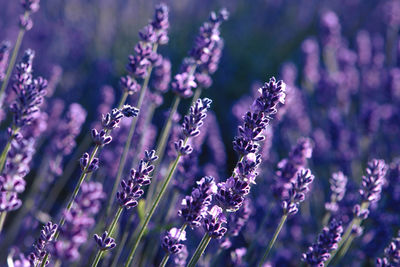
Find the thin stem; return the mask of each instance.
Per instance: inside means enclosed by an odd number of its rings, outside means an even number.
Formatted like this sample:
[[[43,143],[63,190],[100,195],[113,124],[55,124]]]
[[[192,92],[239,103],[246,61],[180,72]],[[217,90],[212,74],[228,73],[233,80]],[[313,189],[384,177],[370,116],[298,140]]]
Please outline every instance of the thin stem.
[[[19,50],[22,42],[25,31],[22,27],[19,31],[12,55],[8,66],[5,77],[0,90],[0,106],[4,106],[3,105],[4,94],[9,82],[11,77],[12,71],[14,67]],[[25,17],[29,16],[29,12],[26,11],[24,15]]]
[[[281,218],[280,222],[277,228],[276,229],[272,239],[270,241],[268,245],[267,249],[264,254],[261,261],[259,262],[258,266],[261,267],[263,264],[268,258],[270,252],[276,241],[278,236],[282,229],[284,224],[287,219],[288,215],[285,213]]]
[[[152,200],[154,192],[157,187],[157,172],[162,161],[167,142],[167,140],[169,136],[172,125],[172,121],[173,117],[175,114],[179,105],[179,103],[181,99],[178,95],[176,95],[173,102],[167,121],[164,126],[162,130],[161,134],[157,143],[156,155],[158,155],[159,159],[155,162],[154,166],[153,177],[155,178],[151,184],[150,184],[146,198],[146,203],[152,203]],[[146,210],[148,209],[148,205],[145,206],[147,206]]]
[[[76,167],[76,163],[79,157],[83,152],[87,150],[92,140],[90,134],[87,134],[76,150],[72,156],[70,161],[66,165],[64,169],[63,175],[56,180],[53,187],[48,194],[48,196],[43,203],[42,211],[46,212],[50,210],[60,194],[60,192],[64,189],[66,184],[73,173]]]
[[[200,97],[202,93],[202,87],[197,87],[194,94],[192,99],[190,107],[191,106],[193,106]],[[189,114],[190,110],[189,108],[188,112]]]
[[[120,206],[117,211],[114,217],[112,222],[108,228],[107,230],[108,234],[108,237],[112,236],[115,229],[117,223],[123,210],[123,207]],[[106,250],[99,250],[97,253],[95,258],[91,266],[94,267],[96,267],[98,264],[101,258]]]
[[[362,222],[361,218],[357,217],[354,217],[348,226],[346,230],[338,244],[337,249],[335,250],[331,253],[331,257],[325,262],[325,266],[328,266],[330,262],[334,259],[336,255],[342,247],[347,241],[349,239],[352,232],[354,226],[360,226],[361,222]],[[369,206],[369,202],[367,202],[365,201],[361,203],[361,210],[367,209]],[[349,247],[350,245],[351,244],[346,245]],[[349,241],[351,243],[352,241],[353,240]]]
[[[152,217],[157,207],[167,188],[172,178],[177,166],[181,156],[179,153],[171,167],[167,177],[164,182],[159,193],[158,193],[156,198],[148,213],[147,214],[145,219],[142,225],[139,233],[131,250],[127,261],[124,266],[126,267],[130,266],[130,265],[132,261],[136,250],[142,238],[150,220]],[[185,143],[185,145],[188,139],[189,138],[186,138]]]
[[[5,221],[7,213],[8,212],[3,211],[5,212],[1,212],[0,215],[0,233],[1,233],[4,226]]]
[[[122,96],[121,97],[120,101],[117,107],[119,109],[123,108],[122,107],[125,103],[128,96],[128,92],[124,92]]]
[[[123,235],[119,245],[116,253],[112,262],[111,267],[113,267],[117,266],[118,260],[127,241],[129,236],[129,232],[128,230],[133,222],[135,217],[133,212],[130,216],[129,222],[125,225],[125,227],[123,231]]]
[[[166,253],[163,258],[159,266],[160,267],[165,267],[167,262],[168,262],[170,255],[169,253]]]
[[[19,128],[13,125],[11,133],[6,145],[3,150],[0,157],[0,172],[2,172],[5,165],[5,164],[9,149],[10,149],[12,141],[19,130]]]
[[[201,256],[204,252],[208,245],[211,240],[211,238],[206,232],[202,240],[196,250],[189,262],[187,266],[188,267],[192,267],[196,266],[197,263]]]

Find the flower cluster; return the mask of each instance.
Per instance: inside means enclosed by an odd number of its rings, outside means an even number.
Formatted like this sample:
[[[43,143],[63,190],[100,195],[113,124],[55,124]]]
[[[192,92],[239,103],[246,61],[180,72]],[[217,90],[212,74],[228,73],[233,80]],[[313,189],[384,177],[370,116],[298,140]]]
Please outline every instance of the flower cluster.
[[[187,140],[191,137],[197,137],[200,133],[200,128],[203,124],[204,119],[206,118],[208,109],[209,109],[212,102],[211,100],[207,98],[198,99],[195,104],[191,107],[189,114],[184,117],[184,121],[182,125],[182,133],[186,140],[181,139],[175,143],[175,148],[178,153],[182,155],[187,155],[191,153],[193,149],[190,145],[186,144]]]
[[[169,26],[168,15],[168,6],[161,4],[156,7],[155,12],[154,20],[152,21],[140,31],[139,36],[141,40],[135,47],[135,55],[130,55],[127,67],[128,72],[136,78],[142,79],[146,77],[148,74],[149,67],[158,66],[162,63],[162,57],[154,51],[154,44],[166,44],[168,41],[168,30]],[[123,89],[129,92],[133,92],[137,90],[138,86],[135,80],[131,79],[127,76],[122,79],[121,82]]]
[[[206,232],[211,238],[216,239],[220,239],[224,236],[227,231],[227,228],[223,226],[226,222],[226,218],[223,212],[221,207],[215,205],[208,211],[206,216],[204,219],[204,228]]]
[[[388,247],[385,248],[384,253],[384,257],[380,258],[377,258],[376,265],[378,267],[392,267],[399,266],[400,264],[400,237],[396,237],[397,238],[393,238],[392,242],[390,243]],[[400,236],[400,232],[399,235]]]
[[[152,84],[155,90],[159,92],[160,93],[165,93],[168,89],[171,78],[171,63],[169,59],[163,58],[161,64],[153,69],[155,70],[154,71],[152,80]]]
[[[281,160],[278,164],[278,169],[276,172],[276,180],[273,186],[274,193],[278,198],[283,199],[287,197],[288,191],[291,186],[291,182],[295,179],[298,172],[301,168],[305,168],[307,164],[307,159],[311,158],[312,154],[312,143],[310,139],[306,138],[300,138],[297,143],[289,154],[288,158]]]
[[[329,227],[324,227],[321,234],[320,232],[317,242],[310,247],[309,247],[307,252],[302,255],[304,261],[311,266],[324,266],[324,262],[330,258],[330,252],[337,249],[339,241],[341,240],[341,236],[343,231],[342,223],[341,221],[337,221],[334,219],[330,222]]]
[[[332,212],[336,212],[338,210],[338,206],[337,202],[341,201],[345,195],[347,182],[348,178],[341,172],[337,172],[332,174],[332,176],[329,181],[330,183],[331,195],[330,202],[326,203],[325,206],[326,209]]]
[[[211,204],[212,196],[216,193],[217,187],[214,181],[213,177],[206,176],[197,182],[197,186],[193,189],[191,195],[184,198],[181,203],[182,207],[178,212],[178,215],[182,217],[186,223],[188,223],[192,228],[196,228],[200,226],[202,218],[205,216],[209,205]]]
[[[186,232],[176,228],[171,228],[170,230],[166,232],[162,239],[161,245],[165,252],[169,254],[176,254],[180,253],[185,246],[179,242],[187,240],[186,239]]]
[[[25,11],[25,13],[24,15],[20,15],[19,20],[19,25],[23,30],[28,31],[33,27],[33,22],[31,18],[30,19],[30,14],[33,13],[37,12],[40,6],[40,4],[39,6],[40,0],[22,0],[21,3],[21,4]]]
[[[19,128],[28,125],[32,122],[35,113],[39,111],[39,107],[43,102],[43,97],[46,93],[47,81],[40,77],[36,79],[33,79],[32,72],[32,63],[34,56],[34,52],[31,50],[26,50],[20,63],[16,67],[17,72],[15,75],[15,80],[12,88],[16,95],[16,99],[10,107],[14,115],[14,123],[15,127]]]
[[[121,189],[117,193],[116,197],[118,202],[121,207],[125,207],[127,209],[137,206],[138,200],[144,193],[142,187],[151,184],[151,173],[155,167],[151,165],[154,161],[158,159],[158,157],[153,150],[149,152],[145,150],[145,157],[140,162],[137,170],[131,168],[130,178],[126,181],[121,181]]]
[[[18,194],[24,192],[26,183],[24,177],[30,172],[30,164],[32,160],[32,157],[35,152],[34,145],[35,147],[35,140],[31,138],[27,139],[18,134],[11,142],[11,147],[8,153],[5,167],[0,177],[0,211],[10,211],[18,209],[22,203],[18,198]]]
[[[38,266],[42,263],[47,252],[46,248],[48,244],[52,241],[55,235],[57,228],[57,224],[53,224],[52,222],[48,222],[43,228],[41,231],[41,234],[38,240],[35,242],[34,247],[34,251],[30,254],[28,258],[32,266]],[[48,261],[43,264],[46,265],[49,263]]]
[[[60,238],[52,245],[52,252],[54,256],[63,261],[72,262],[78,259],[80,256],[79,250],[82,245],[88,242],[88,233],[95,224],[95,217],[100,210],[102,201],[105,197],[102,184],[95,182],[86,182],[82,184],[80,192],[71,210],[65,213],[65,223],[60,232]]]
[[[224,182],[218,183],[218,194],[216,195],[216,199],[221,207],[223,207],[226,211],[230,212],[234,212],[238,210],[243,204],[245,197],[249,194],[250,190],[250,185],[255,182],[255,177],[258,175],[257,170],[258,165],[261,163],[261,156],[251,153],[245,156],[242,161],[238,163],[233,172],[233,176],[229,178]]]
[[[95,233],[94,238],[100,250],[104,251],[113,249],[116,245],[114,238],[108,236],[108,232],[106,231],[101,235],[103,236],[100,236],[96,234]]]
[[[256,142],[264,140],[263,132],[272,117],[271,116],[277,112],[277,107],[279,103],[284,103],[285,95],[285,84],[281,80],[277,82],[273,76],[269,82],[264,84],[264,86],[259,89],[259,97],[253,102],[252,111],[248,112],[244,117],[244,124],[239,127],[239,134],[233,142],[233,146],[236,152],[242,156],[250,153],[254,153],[258,151],[259,146]]]
[[[282,206],[285,214],[292,215],[296,214],[298,211],[299,204],[305,200],[305,195],[309,190],[309,185],[314,181],[314,177],[309,169],[301,169],[297,174],[297,178],[293,183],[292,181],[292,186],[288,193],[287,199],[282,202]]]
[[[6,41],[3,41],[0,45],[0,81],[4,81],[2,80],[4,79],[7,66],[7,64],[9,56],[9,50],[11,45],[10,42]]]
[[[385,182],[385,178],[387,167],[383,160],[374,159],[369,161],[367,166],[366,173],[362,178],[362,186],[360,190],[360,194],[363,200],[369,202],[375,202],[379,200],[381,196],[382,187]]]

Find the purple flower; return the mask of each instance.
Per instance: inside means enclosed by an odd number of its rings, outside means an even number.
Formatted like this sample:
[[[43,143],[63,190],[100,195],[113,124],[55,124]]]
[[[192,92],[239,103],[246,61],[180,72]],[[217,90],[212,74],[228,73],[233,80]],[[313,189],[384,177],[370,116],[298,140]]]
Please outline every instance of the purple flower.
[[[313,149],[311,140],[307,138],[300,138],[297,143],[289,154],[288,158],[281,160],[278,164],[278,169],[276,172],[276,180],[273,186],[274,193],[280,198],[282,199],[286,198],[292,182],[296,179],[296,175],[301,168],[305,168],[307,164],[307,159],[311,158]]]
[[[140,162],[137,170],[131,168],[130,178],[125,181],[121,181],[121,189],[117,193],[116,197],[118,202],[121,207],[125,207],[127,209],[137,206],[138,200],[144,193],[142,186],[150,185],[151,181],[151,173],[155,167],[151,163],[158,159],[158,156],[155,155],[155,151],[153,150],[149,152],[145,150],[145,157]]]
[[[174,92],[183,98],[188,98],[192,96],[193,92],[192,93],[192,88],[195,88],[197,85],[195,81],[195,78],[193,74],[189,72],[185,72],[175,75],[173,82],[171,84],[173,92]]]
[[[171,80],[171,63],[168,59],[164,58],[163,57],[162,62],[159,66],[158,66],[154,68],[153,76],[152,80],[152,84],[155,89],[161,93],[165,93],[168,90],[169,84]]]
[[[52,222],[48,222],[43,228],[43,230],[41,230],[41,234],[38,240],[35,242],[34,247],[34,251],[30,254],[28,258],[32,266],[39,266],[43,261],[45,256],[48,252],[46,248],[47,246],[53,239],[57,229],[57,224],[53,224]],[[44,264],[46,265],[49,263],[48,261]]]
[[[21,3],[22,6],[26,11],[34,13],[34,12],[38,11],[39,7],[40,0],[22,0]]]
[[[400,237],[397,237],[395,239],[394,237],[392,241],[389,245],[389,246],[385,248],[384,253],[384,257],[380,258],[377,258],[376,262],[376,266],[379,267],[395,267],[400,265]],[[400,236],[400,232],[399,235]]]
[[[11,45],[9,41],[3,41],[0,45],[0,81],[3,81],[7,67],[8,60],[9,56],[9,50]]]
[[[98,167],[99,159],[94,157],[90,163],[89,162],[90,157],[88,153],[84,153],[82,157],[80,159],[80,166],[82,171],[88,173],[93,172],[97,170],[99,166]]]
[[[186,266],[186,262],[189,255],[188,251],[186,246],[183,246],[183,247],[179,253],[173,255],[173,258],[174,266],[178,267],[182,267]]]
[[[302,169],[297,173],[297,177],[296,181],[292,182],[292,186],[288,193],[287,199],[282,202],[282,206],[285,214],[292,215],[296,214],[298,211],[299,204],[305,200],[305,195],[309,190],[308,186],[314,181],[314,177],[309,169]]]
[[[375,202],[379,200],[381,196],[382,187],[385,182],[385,178],[387,167],[383,160],[374,159],[369,161],[366,170],[366,174],[362,178],[362,185],[360,190],[360,194],[363,200],[371,203]]]
[[[100,250],[105,251],[113,249],[116,245],[114,238],[108,236],[108,232],[106,231],[101,235],[103,236],[99,236],[96,234],[95,233],[94,238]]]
[[[324,227],[321,233],[318,237],[317,243],[315,243],[310,247],[308,248],[308,252],[303,254],[302,257],[305,262],[312,266],[318,266],[323,267],[325,262],[330,258],[330,252],[337,249],[343,230],[342,223],[341,221],[337,222],[334,218],[329,225],[329,227]]]
[[[17,194],[24,192],[26,183],[24,178],[30,171],[30,166],[35,149],[34,150],[35,141],[33,138],[27,139],[23,138],[20,134],[12,140],[10,149],[8,153],[5,167],[2,174],[0,176],[0,211],[10,211],[18,209],[22,203]]]
[[[330,183],[331,195],[330,202],[325,204],[325,208],[330,211],[332,212],[336,212],[338,210],[338,206],[337,202],[341,201],[343,198],[346,192],[347,178],[342,172],[336,172],[338,173],[333,173],[332,176],[329,181]]]
[[[186,223],[188,223],[192,228],[196,228],[200,226],[202,218],[205,216],[209,205],[211,204],[212,196],[216,193],[217,187],[214,181],[214,178],[206,176],[197,182],[197,186],[193,189],[191,195],[184,198],[181,203],[182,208],[178,211],[178,215],[182,217]]]
[[[171,254],[176,254],[181,252],[181,251],[185,246],[179,242],[187,240],[186,239],[186,232],[176,228],[172,228],[167,232],[166,232],[162,238],[162,242],[161,243],[162,247],[166,253]]]
[[[127,76],[121,77],[120,80],[120,85],[123,91],[129,94],[130,95],[132,95],[139,91],[141,87],[140,84],[138,84],[136,80],[131,78],[128,74]]]
[[[230,215],[230,220],[228,220],[229,230],[228,232],[230,236],[238,236],[241,230],[245,225],[249,219],[252,212],[251,203],[250,199],[248,197],[246,200],[245,198],[243,205],[238,211],[233,214],[232,212]]]
[[[60,230],[60,238],[52,245],[51,250],[55,257],[66,262],[72,262],[77,260],[80,256],[79,250],[80,246],[88,242],[88,233],[95,224],[95,217],[100,209],[102,200],[106,197],[101,183],[93,182],[84,182],[81,187],[81,189],[70,211],[65,213],[65,223]]]
[[[277,112],[277,105],[280,103],[284,103],[285,93],[285,85],[282,80],[276,82],[275,78],[271,78],[269,82],[264,84],[264,86],[259,89],[259,96],[253,103],[250,112],[246,113],[243,125],[239,127],[239,135],[235,137],[233,144],[234,150],[241,155],[245,155],[249,153],[254,153],[258,151],[259,146],[256,142],[264,140],[263,131],[268,125],[272,115]]]
[[[11,109],[14,115],[14,122],[15,126],[19,128],[23,126],[28,125],[32,122],[34,114],[39,111],[39,107],[43,102],[43,97],[46,93],[47,81],[40,77],[37,79],[33,79],[32,74],[32,63],[34,56],[34,52],[31,50],[26,50],[21,62],[16,66],[16,70],[15,79],[14,83],[12,87],[17,97],[13,104],[11,105]]]
[[[226,219],[224,214],[223,213],[222,208],[215,205],[208,211],[206,216],[204,219],[204,228],[206,232],[211,238],[216,239],[221,239],[225,234],[227,230],[227,228],[223,227],[223,223],[224,225],[226,223]]]
[[[153,21],[151,23],[156,32],[157,38],[157,42],[161,45],[168,43],[169,40],[168,35],[169,21],[168,14],[169,16],[169,11],[168,6],[162,3],[158,5],[157,5],[155,9],[155,13]]]

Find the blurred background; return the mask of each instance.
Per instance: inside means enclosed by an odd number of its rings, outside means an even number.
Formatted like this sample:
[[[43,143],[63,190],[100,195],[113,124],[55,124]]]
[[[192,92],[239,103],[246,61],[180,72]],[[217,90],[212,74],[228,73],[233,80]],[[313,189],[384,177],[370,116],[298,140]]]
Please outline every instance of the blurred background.
[[[212,107],[219,125],[227,157],[226,168],[220,172],[220,180],[224,180],[238,159],[231,146],[241,116],[248,106],[248,98],[259,85],[273,76],[284,79],[289,88],[285,112],[279,114],[264,161],[260,183],[253,191],[253,214],[273,213],[270,202],[274,197],[272,193],[266,193],[273,183],[278,162],[287,156],[300,137],[311,137],[314,149],[309,165],[318,179],[309,204],[304,209],[302,218],[289,222],[290,227],[282,235],[282,240],[296,241],[286,246],[278,244],[279,251],[272,259],[277,266],[297,266],[302,253],[316,238],[315,229],[321,228],[321,221],[313,220],[314,216],[323,217],[323,203],[329,199],[329,178],[334,171],[342,170],[349,178],[348,192],[341,211],[344,222],[348,222],[353,204],[357,202],[358,187],[368,159],[375,157],[391,162],[400,154],[399,129],[400,78],[398,33],[400,22],[400,1],[348,0],[253,0],[249,1],[215,0],[192,1],[190,0],[163,1],[170,7],[170,39],[168,45],[162,46],[158,52],[172,61],[172,75],[176,74],[183,59],[191,48],[199,28],[209,16],[210,11],[226,7],[230,14],[229,20],[221,25],[221,35],[225,42],[219,69],[213,76],[213,85],[202,94],[214,100]],[[50,78],[59,75],[60,79],[54,95],[68,102],[78,102],[86,108],[89,115],[82,133],[88,132],[91,122],[97,119],[97,108],[101,100],[100,88],[107,84],[114,88],[118,98],[120,94],[118,83],[120,77],[126,74],[127,56],[132,54],[134,45],[139,41],[138,32],[152,18],[157,1],[141,0],[134,1],[126,0],[41,0],[39,11],[33,15],[34,28],[25,35],[21,51],[29,47],[37,51],[34,63],[35,74]],[[358,244],[360,249],[353,251],[348,263],[371,266],[398,229],[399,219],[400,190],[399,186],[385,189],[389,196],[383,200],[380,209],[386,212],[371,212],[370,227]],[[265,221],[263,215],[252,218],[234,246],[219,259],[234,266],[232,255],[237,256],[239,247],[251,247],[251,239],[261,247],[271,235],[277,220]],[[0,39],[15,42],[18,31],[17,19],[22,11],[18,1],[0,0]],[[173,95],[168,92],[161,110],[168,109]],[[163,113],[159,111],[155,117],[155,125],[162,126]],[[391,173],[400,172],[399,162],[391,164]],[[188,108],[188,100],[180,107],[181,115]],[[261,233],[257,231],[260,224],[266,229]],[[391,178],[400,181],[398,173]]]

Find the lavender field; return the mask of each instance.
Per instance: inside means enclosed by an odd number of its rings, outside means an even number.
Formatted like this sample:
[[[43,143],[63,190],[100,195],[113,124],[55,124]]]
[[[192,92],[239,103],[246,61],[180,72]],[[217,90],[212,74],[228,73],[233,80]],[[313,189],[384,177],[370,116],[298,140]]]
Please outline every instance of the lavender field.
[[[159,1],[131,0],[0,0],[0,266],[16,267],[71,266],[149,267],[154,266],[235,266],[239,267],[302,266],[359,266],[400,267],[400,0],[236,0],[199,1],[171,0]]]

